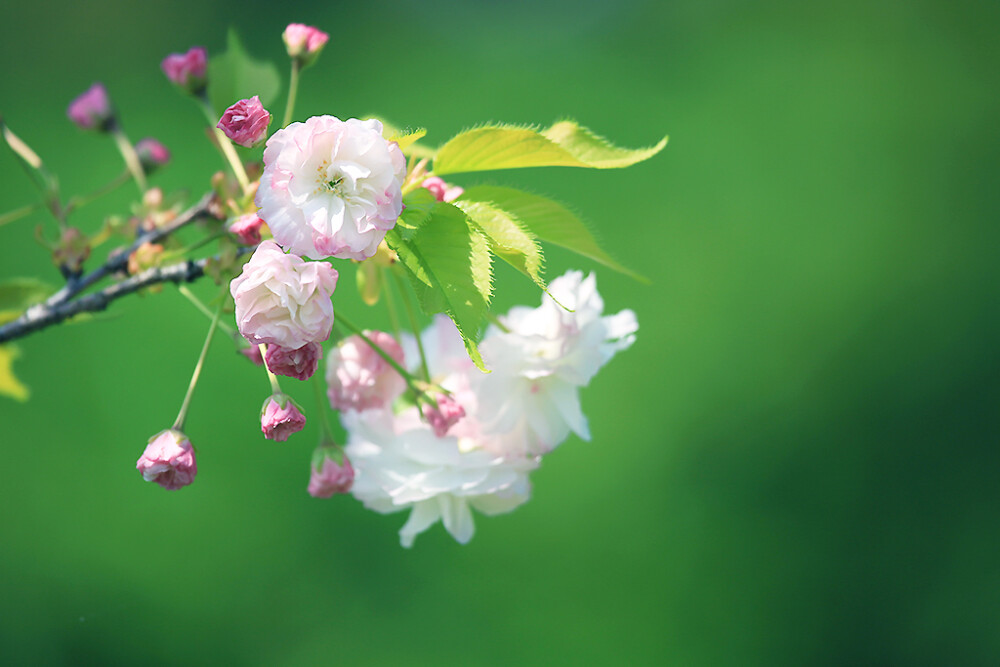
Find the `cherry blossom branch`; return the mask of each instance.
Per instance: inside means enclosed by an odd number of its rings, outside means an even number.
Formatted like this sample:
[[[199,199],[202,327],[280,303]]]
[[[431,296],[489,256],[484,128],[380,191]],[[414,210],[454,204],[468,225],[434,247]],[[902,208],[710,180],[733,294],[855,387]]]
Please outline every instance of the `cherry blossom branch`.
[[[81,313],[103,311],[115,300],[149,286],[169,282],[178,284],[192,282],[202,277],[209,262],[219,258],[210,257],[197,260],[190,260],[163,267],[154,267],[107,287],[103,290],[86,295],[74,300],[50,305],[46,302],[30,307],[20,318],[0,327],[0,343],[7,342],[59,323]],[[239,251],[241,255],[251,251],[252,247],[241,247]]]
[[[188,224],[209,214],[209,205],[214,195],[209,191],[196,204],[185,211],[168,224],[140,235],[126,250],[108,257],[104,264],[93,271],[77,279],[70,279],[65,286],[47,299],[42,305],[50,308],[68,301],[88,287],[109,275],[124,270],[132,253],[145,243],[154,243],[164,238]]]

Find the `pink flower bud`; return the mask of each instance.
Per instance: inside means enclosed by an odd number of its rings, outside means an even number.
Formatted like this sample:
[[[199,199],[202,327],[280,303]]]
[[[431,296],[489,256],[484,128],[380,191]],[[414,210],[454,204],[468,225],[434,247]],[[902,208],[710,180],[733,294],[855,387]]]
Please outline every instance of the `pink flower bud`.
[[[193,47],[184,54],[169,54],[161,63],[161,67],[168,79],[175,84],[191,94],[199,94],[204,91],[207,81],[207,53],[204,47]]]
[[[169,150],[161,143],[153,138],[145,138],[136,143],[135,148],[137,154],[144,171],[148,174],[165,165],[169,162],[171,156]]]
[[[284,394],[274,394],[264,403],[261,413],[261,429],[265,438],[280,442],[286,441],[291,434],[302,430],[306,422],[306,418],[291,398]]]
[[[138,460],[136,467],[146,481],[154,481],[167,490],[176,490],[193,482],[197,470],[193,448],[186,435],[174,429],[167,429],[153,436],[142,455]]]
[[[243,244],[248,245],[255,245],[261,243],[261,228],[263,221],[254,213],[249,213],[239,217],[228,227],[228,231],[236,235]]]
[[[447,184],[444,180],[436,176],[432,176],[424,180],[420,185],[430,191],[438,201],[449,202],[459,197],[465,191],[460,186]]]
[[[272,119],[272,115],[263,107],[257,95],[250,98],[241,100],[227,108],[217,125],[232,142],[250,149],[266,140],[268,127]]]
[[[301,380],[307,380],[314,374],[323,355],[322,345],[316,343],[311,343],[296,349],[285,348],[277,345],[268,345],[264,359],[272,373],[295,378]]]
[[[259,346],[251,344],[249,346],[240,348],[239,352],[245,356],[251,362],[258,366],[264,366],[264,360],[261,354]]]
[[[379,354],[356,334],[345,339],[331,351],[327,364],[326,375],[328,386],[328,397],[333,408],[339,410],[353,410],[360,411],[388,406],[406,389],[406,381]],[[404,362],[404,354],[400,345],[390,334],[379,331],[366,331],[365,335],[402,366]]]
[[[465,416],[465,410],[454,398],[445,394],[438,394],[436,398],[437,402],[436,409],[431,403],[423,403],[422,412],[425,418],[432,427],[439,438],[445,437],[448,431],[461,419]]]
[[[310,495],[317,498],[329,498],[335,494],[349,492],[353,484],[354,478],[354,470],[349,460],[337,446],[331,447],[322,447],[318,449],[312,464],[310,479],[307,490]],[[317,465],[316,458],[322,458],[321,462]],[[339,463],[336,459],[338,455],[343,462]]]
[[[302,24],[293,23],[288,25],[282,36],[285,43],[290,57],[299,59],[304,66],[313,61],[330,38],[328,34],[313,27]]]
[[[101,131],[108,131],[113,120],[113,115],[110,102],[105,89],[101,83],[94,83],[90,88],[72,101],[67,110],[68,117],[79,127],[86,130],[95,129]]]

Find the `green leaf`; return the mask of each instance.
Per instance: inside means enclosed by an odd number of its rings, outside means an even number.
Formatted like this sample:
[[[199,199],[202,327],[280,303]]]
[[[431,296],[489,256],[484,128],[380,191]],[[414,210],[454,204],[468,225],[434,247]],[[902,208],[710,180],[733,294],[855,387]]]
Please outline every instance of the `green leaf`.
[[[494,186],[475,186],[464,191],[461,200],[490,203],[515,217],[524,228],[536,236],[539,240],[560,246],[582,255],[644,283],[649,284],[648,280],[619,263],[606,252],[583,221],[563,205],[547,198],[510,188]]]
[[[231,27],[227,35],[227,51],[210,59],[209,66],[209,84],[208,91],[212,105],[220,115],[227,108],[239,100],[257,95],[263,106],[267,107],[274,102],[281,87],[281,77],[274,63],[255,60],[248,54],[243,46],[236,30]]]
[[[14,375],[12,367],[13,362],[20,354],[18,348],[10,345],[0,345],[0,395],[7,396],[23,403],[28,400],[30,393],[29,389]]]
[[[409,240],[430,217],[434,208],[438,203],[435,197],[426,188],[417,188],[405,196],[403,202],[404,208],[395,228],[400,231],[403,240]]]
[[[485,235],[489,241],[491,248],[495,254],[531,279],[542,289],[547,289],[541,275],[543,260],[542,252],[534,235],[527,230],[516,216],[490,203],[481,201],[464,201],[460,199],[454,202]]]
[[[625,167],[651,157],[663,149],[667,142],[666,137],[653,147],[632,150],[619,148],[572,121],[562,121],[543,131],[533,128],[508,125],[493,125],[476,128],[461,133],[444,144],[438,151],[434,161],[433,170],[436,175],[475,171],[547,166],[589,167],[603,169]]]
[[[387,137],[388,141],[393,141],[397,143],[402,151],[405,151],[420,139],[426,135],[427,130],[423,128],[413,130],[404,130],[391,136]]]
[[[481,370],[486,371],[476,343],[492,292],[492,260],[487,239],[483,234],[469,225],[465,213],[451,204],[437,202],[417,232],[405,241],[400,230],[395,228],[386,234],[386,241],[408,271],[422,309],[427,313],[446,312],[455,323],[471,359]]]

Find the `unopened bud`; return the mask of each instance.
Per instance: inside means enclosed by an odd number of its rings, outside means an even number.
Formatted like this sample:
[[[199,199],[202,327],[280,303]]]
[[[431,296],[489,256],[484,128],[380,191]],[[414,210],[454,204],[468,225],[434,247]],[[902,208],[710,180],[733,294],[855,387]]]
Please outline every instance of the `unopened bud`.
[[[433,176],[424,180],[421,184],[424,188],[430,191],[438,201],[445,202],[450,202],[459,197],[465,190],[459,186],[449,184],[439,177]]]
[[[289,396],[281,393],[276,393],[269,397],[262,406],[261,415],[261,429],[265,438],[280,442],[286,441],[291,434],[300,431],[306,423],[306,419],[299,408]]]
[[[436,398],[437,406],[425,402],[422,407],[422,413],[439,438],[445,437],[448,431],[461,419],[465,416],[465,410],[454,398],[446,394],[437,394]]]
[[[267,366],[273,374],[292,377],[303,381],[309,379],[314,374],[323,355],[322,346],[318,343],[310,343],[297,349],[290,349],[276,345],[267,345],[264,357]]]
[[[330,444],[317,448],[314,454],[311,469],[310,479],[307,490],[310,495],[317,498],[329,498],[336,494],[349,492],[354,480],[354,471],[349,459],[337,445]]]
[[[313,27],[302,24],[294,23],[288,25],[282,36],[287,48],[288,55],[294,59],[298,59],[303,68],[313,62],[329,39],[328,34]]]
[[[204,47],[193,47],[183,54],[169,54],[161,63],[161,68],[169,80],[190,94],[198,95],[205,91],[207,80],[207,53]]]
[[[68,117],[81,129],[89,130],[108,131],[113,123],[113,113],[110,102],[105,89],[101,83],[94,83],[90,88],[72,101],[67,110]]]
[[[77,228],[69,227],[62,232],[60,239],[53,252],[53,263],[67,275],[79,275],[83,264],[89,256],[91,251],[89,238]]]
[[[234,234],[239,238],[240,242],[246,245],[255,245],[261,243],[261,228],[264,222],[254,213],[249,213],[239,217],[232,223],[228,226],[228,231]]]
[[[162,258],[164,249],[163,245],[146,242],[141,245],[129,256],[128,263],[128,270],[129,274],[134,275],[153,267],[158,266]]]
[[[193,447],[185,434],[175,429],[167,429],[150,438],[148,445],[138,461],[136,467],[146,481],[154,481],[167,490],[176,490],[192,483],[197,471]]]
[[[248,99],[240,100],[226,109],[217,125],[230,140],[237,144],[247,148],[251,148],[257,146],[267,138],[267,130],[273,116],[261,105],[260,98],[256,95]]]
[[[161,143],[153,138],[144,138],[135,144],[135,149],[143,169],[146,174],[150,174],[160,167],[166,165],[169,161],[171,156],[169,150]]]

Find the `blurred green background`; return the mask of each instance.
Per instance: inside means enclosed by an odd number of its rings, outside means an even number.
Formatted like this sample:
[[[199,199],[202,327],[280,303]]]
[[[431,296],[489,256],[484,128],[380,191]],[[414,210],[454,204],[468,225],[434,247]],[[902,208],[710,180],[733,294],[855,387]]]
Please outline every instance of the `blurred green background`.
[[[639,341],[605,368],[582,394],[594,440],[566,442],[534,475],[533,500],[509,515],[479,519],[472,544],[459,546],[437,525],[407,552],[397,542],[405,514],[378,516],[348,497],[319,502],[304,493],[316,422],[284,445],[262,440],[256,414],[268,390],[265,379],[220,338],[212,349],[187,425],[200,454],[198,483],[176,494],[142,482],[133,466],[148,437],[173,420],[204,334],[205,322],[174,290],[116,302],[106,320],[53,328],[23,340],[17,371],[34,393],[27,405],[0,399],[5,478],[0,488],[0,658],[7,664],[801,665],[806,664],[987,665],[1000,663],[1000,504],[998,440],[998,60],[996,3],[617,2],[335,3],[205,2],[6,3],[0,25],[0,114],[58,172],[65,194],[89,192],[117,175],[122,167],[111,141],[79,131],[64,117],[67,103],[97,79],[106,85],[133,139],[155,135],[175,153],[153,184],[197,195],[220,163],[203,136],[199,111],[167,84],[158,67],[163,56],[198,44],[220,53],[229,24],[238,28],[254,55],[287,66],[279,33],[292,20],[329,30],[332,42],[304,79],[297,116],[381,114],[399,124],[428,127],[431,143],[486,120],[546,124],[567,115],[623,146],[643,146],[672,135],[664,154],[625,171],[527,170],[455,178],[463,186],[484,181],[525,187],[573,204],[598,230],[610,252],[654,281],[647,287],[554,248],[546,252],[549,278],[569,268],[596,269],[609,312],[633,307],[640,321]],[[32,235],[42,216],[3,227],[2,275],[60,279]],[[33,202],[34,191],[8,151],[0,152],[0,212]],[[499,274],[497,309],[539,300],[533,285],[507,270]],[[386,326],[383,309],[362,310],[346,265],[336,307],[369,325]],[[133,192],[126,188],[79,213],[74,222],[95,231],[106,213],[126,210]]]

